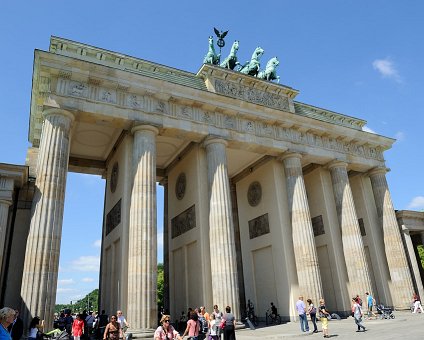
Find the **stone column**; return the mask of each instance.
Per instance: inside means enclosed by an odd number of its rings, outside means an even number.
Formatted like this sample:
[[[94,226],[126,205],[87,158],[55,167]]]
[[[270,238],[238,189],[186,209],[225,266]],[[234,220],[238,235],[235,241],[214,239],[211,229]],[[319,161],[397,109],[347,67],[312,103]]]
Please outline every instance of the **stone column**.
[[[306,298],[311,298],[314,303],[319,302],[319,299],[323,297],[322,285],[316,248],[310,212],[302,170],[301,161],[301,155],[297,153],[289,153],[282,156],[282,160],[284,165],[286,180],[289,209],[291,217],[291,221],[293,245],[299,285],[299,293]]]
[[[414,246],[409,231],[403,224],[402,228],[403,230],[402,235],[405,241],[406,246],[410,261],[412,271],[415,278],[416,288],[417,286],[417,292],[420,297],[424,295],[424,289],[420,273],[419,266],[421,263],[419,265],[415,254]]]
[[[383,237],[391,281],[391,289],[393,297],[393,301],[396,308],[409,308],[409,306],[413,292],[413,286],[404,248],[402,242],[398,224],[388,188],[385,173],[388,171],[384,168],[377,168],[369,172],[370,178],[378,215],[380,226],[383,233]]]
[[[239,297],[234,230],[231,202],[230,189],[227,166],[226,147],[226,141],[216,138],[212,138],[205,141],[206,153],[207,157],[209,196],[209,226],[210,248],[211,254],[219,254],[220,260],[211,262],[212,282],[212,289],[213,303],[218,305],[223,310],[228,304],[236,318],[240,320]]]
[[[241,246],[240,228],[239,224],[238,207],[237,197],[236,184],[234,183],[230,183],[230,187],[231,203],[233,220],[234,232],[234,236],[236,256],[236,261],[238,277],[239,297],[239,306],[241,315],[247,315],[246,310],[246,302],[244,281],[243,262]]]
[[[74,116],[70,112],[60,109],[52,108],[43,112],[45,120],[43,124],[37,164],[37,175],[35,185],[35,192],[32,207],[32,215],[29,233],[27,240],[24,266],[22,279],[21,294],[23,301],[22,311],[23,319],[29,322],[31,317],[36,315],[45,320],[46,329],[52,329],[57,286],[64,203],[70,146],[70,131]]]
[[[372,288],[364,247],[359,225],[347,172],[347,163],[340,161],[334,161],[329,164],[328,168],[330,171],[336,207],[341,232],[344,257],[349,280],[348,287],[349,297],[360,295],[365,300],[365,292],[371,292]]]
[[[3,268],[2,264],[3,260],[3,256],[5,249],[5,245],[6,233],[8,225],[8,220],[9,208],[12,203],[12,196],[14,185],[14,179],[5,177],[0,177],[0,269]]]
[[[158,130],[155,126],[139,125],[131,129],[134,136],[133,149],[133,182],[130,207],[129,230],[128,273],[128,309],[127,314],[130,325],[133,332],[157,328],[157,307],[156,303],[157,279],[157,253],[156,202],[156,137]]]
[[[171,309],[170,292],[169,281],[170,283],[169,264],[169,235],[168,212],[169,208],[168,191],[168,177],[165,177],[160,183],[164,189],[164,194],[163,217],[163,250],[164,272],[164,293],[163,297],[164,307],[165,311],[170,311]]]

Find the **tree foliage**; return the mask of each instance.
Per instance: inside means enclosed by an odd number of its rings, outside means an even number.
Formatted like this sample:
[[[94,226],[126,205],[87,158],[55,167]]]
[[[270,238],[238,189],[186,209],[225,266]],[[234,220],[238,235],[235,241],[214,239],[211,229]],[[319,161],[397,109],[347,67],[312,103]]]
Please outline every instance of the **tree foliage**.
[[[77,301],[73,301],[69,304],[56,304],[55,308],[55,312],[59,313],[66,309],[70,309],[72,312],[79,313],[85,310],[87,311],[97,311],[99,303],[99,290],[95,289],[83,298]],[[157,303],[159,310],[164,304],[163,298],[164,296],[164,265],[159,262],[157,270],[158,270],[157,277]]]
[[[420,256],[421,265],[424,270],[424,245],[418,245],[417,247],[419,258]]]
[[[157,273],[157,300],[158,310],[160,310],[160,306],[164,306],[164,300],[163,302],[164,294],[164,265],[161,263],[158,264]]]
[[[57,304],[55,307],[55,313],[59,313],[66,309],[70,309],[72,313],[73,312],[78,313],[85,311],[83,310],[90,311],[97,311],[98,307],[98,299],[99,291],[100,290],[96,289],[89,293],[83,298],[79,300],[75,301],[73,301],[69,304]]]

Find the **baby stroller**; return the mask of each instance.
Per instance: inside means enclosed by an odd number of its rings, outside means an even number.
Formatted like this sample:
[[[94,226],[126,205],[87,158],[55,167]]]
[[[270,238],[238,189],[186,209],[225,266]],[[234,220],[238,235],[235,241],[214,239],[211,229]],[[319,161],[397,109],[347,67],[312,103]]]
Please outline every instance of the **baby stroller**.
[[[55,329],[51,331],[43,334],[43,339],[48,340],[68,340],[70,339],[69,335],[66,330],[61,331],[60,329]]]
[[[380,318],[383,319],[394,319],[395,317],[394,313],[393,315],[393,310],[390,308],[385,307],[385,306],[381,304],[376,306],[377,311],[380,315]]]

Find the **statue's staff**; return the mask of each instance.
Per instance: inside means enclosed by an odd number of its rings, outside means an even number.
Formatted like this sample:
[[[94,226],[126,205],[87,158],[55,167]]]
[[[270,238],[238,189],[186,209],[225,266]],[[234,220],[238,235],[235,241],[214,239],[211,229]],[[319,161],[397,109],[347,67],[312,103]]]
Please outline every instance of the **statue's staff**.
[[[225,45],[224,37],[228,34],[228,31],[223,32],[221,31],[220,31],[214,27],[214,31],[218,39],[217,42],[217,46],[220,48],[219,57],[221,56],[221,50]]]

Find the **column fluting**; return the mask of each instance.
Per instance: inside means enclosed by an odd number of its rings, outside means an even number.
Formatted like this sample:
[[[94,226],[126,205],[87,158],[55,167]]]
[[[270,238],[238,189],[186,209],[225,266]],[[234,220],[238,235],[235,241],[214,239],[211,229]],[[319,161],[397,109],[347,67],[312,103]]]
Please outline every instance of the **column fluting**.
[[[301,155],[297,153],[290,153],[282,156],[286,180],[289,209],[291,217],[292,236],[295,260],[297,270],[299,289],[299,293],[306,298],[311,298],[315,304],[319,302],[319,299],[323,297],[322,285],[318,260],[310,212],[302,170],[301,161]]]
[[[53,327],[53,318],[56,296],[63,217],[64,203],[70,146],[70,131],[74,116],[70,112],[60,109],[51,108],[43,112],[44,119],[37,163],[37,175],[35,185],[35,192],[32,205],[32,215],[29,233],[27,240],[24,266],[22,279],[21,294],[23,300],[22,313],[23,319],[29,322],[31,317],[37,315],[44,319],[47,330]]]
[[[392,285],[391,290],[395,307],[400,308],[409,308],[410,301],[414,290],[411,276],[396,217],[388,186],[385,175],[387,171],[385,168],[377,168],[369,172],[370,178],[378,215],[381,231],[382,229],[385,249]]]
[[[159,130],[155,127],[146,125],[138,125],[131,130],[134,136],[133,149],[133,183],[131,197],[129,225],[128,277],[128,319],[131,327],[134,331],[152,329],[157,327],[157,308],[156,304],[157,278],[157,249],[156,208],[156,136]]]
[[[236,319],[240,319],[239,300],[239,293],[237,273],[236,255],[234,229],[231,204],[230,185],[228,175],[226,149],[227,143],[221,139],[210,139],[205,141],[205,145],[207,158],[207,163],[209,194],[209,229],[210,249],[212,256],[219,253],[220,261],[212,261],[211,265],[212,277],[213,303],[223,308],[229,304]]]
[[[353,297],[360,294],[365,300],[365,292],[372,292],[372,288],[364,246],[355,207],[347,171],[347,163],[340,161],[336,161],[329,164],[328,168],[330,172],[331,176],[333,191],[342,239],[343,250],[349,282],[348,287],[349,297]]]

